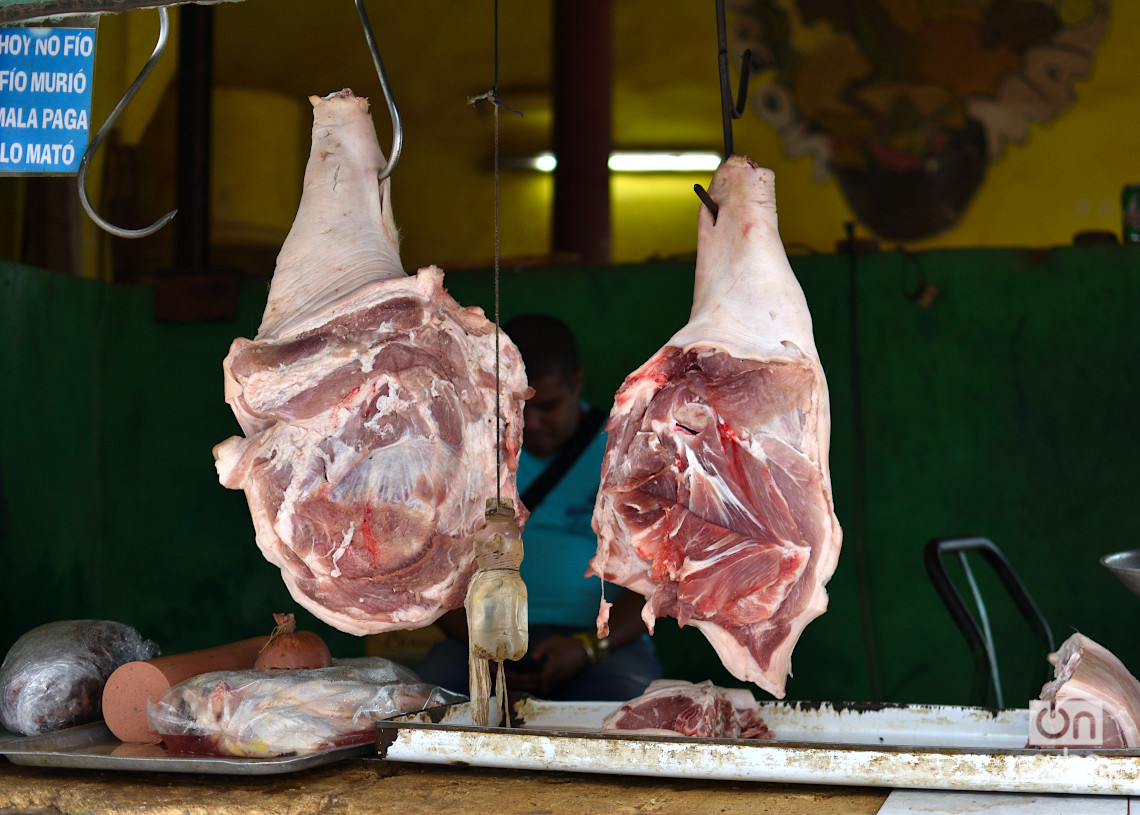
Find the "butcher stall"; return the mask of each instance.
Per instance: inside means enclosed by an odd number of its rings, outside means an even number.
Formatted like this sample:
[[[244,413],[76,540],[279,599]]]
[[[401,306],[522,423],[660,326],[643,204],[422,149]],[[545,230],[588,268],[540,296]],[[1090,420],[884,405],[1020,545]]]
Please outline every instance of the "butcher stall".
[[[100,723],[41,737],[11,739],[0,746],[12,764],[0,768],[4,781],[0,803],[14,811],[59,810],[164,812],[184,809],[188,800],[202,800],[201,811],[321,811],[330,806],[371,812],[396,799],[405,812],[474,811],[493,804],[501,812],[561,811],[572,806],[586,812],[608,812],[627,807],[683,812],[791,812],[882,813],[990,811],[1125,812],[1140,782],[1140,754],[1132,750],[1043,752],[1021,748],[1028,725],[1026,711],[892,706],[764,705],[764,717],[787,738],[757,743],[739,740],[602,734],[597,727],[613,705],[526,700],[514,707],[515,727],[472,727],[466,706],[430,711],[379,723],[376,741],[307,755],[270,759],[210,758],[176,754],[161,746],[121,744]]]
[[[971,12],[870,3],[848,14],[769,0],[707,1],[714,153],[684,170],[674,149],[640,189],[621,178],[663,152],[614,150],[624,111],[648,106],[610,74],[632,20],[603,1],[533,11],[553,33],[551,88],[499,81],[536,47],[511,31],[526,15],[497,1],[479,12],[488,41],[446,64],[487,56],[490,89],[463,99],[478,136],[433,109],[456,78],[404,79],[428,37],[407,10],[345,0],[305,25],[314,5],[260,0],[0,0],[0,183],[0,249],[0,427],[0,600],[0,812],[440,812],[1127,813],[1140,791],[1139,517],[1132,511],[1140,349],[1130,304],[1140,301],[1136,188],[1124,186],[1122,234],[1087,227],[1088,197],[1072,207],[1082,231],[1046,249],[945,246],[1006,140],[1027,139],[1007,118],[1018,82],[1064,100],[1110,30],[1108,4],[978,3]],[[653,188],[684,191],[683,253],[612,263],[609,203],[625,190],[666,210]],[[825,252],[796,239],[818,193],[779,153],[814,157],[852,210]],[[571,681],[619,664],[638,645],[661,670],[625,695],[574,696]],[[534,191],[550,206],[549,252],[504,259],[503,242],[535,232]],[[544,600],[583,589],[590,597],[564,632],[538,636]],[[547,494],[574,479],[589,487],[555,532]],[[293,49],[307,90],[278,75],[259,47]],[[551,133],[515,123],[513,105],[550,107]],[[569,363],[543,367],[561,329],[577,344]],[[938,67],[976,47],[969,82]],[[304,56],[331,27],[340,39],[316,64]],[[450,3],[448,26],[468,32],[476,12]],[[439,191],[471,172],[457,209]],[[540,558],[571,575],[543,584]],[[1044,122],[1066,109],[1060,102],[1029,117]],[[231,42],[263,20],[270,34]],[[466,681],[444,680],[439,653]],[[402,68],[393,84],[382,49]]]

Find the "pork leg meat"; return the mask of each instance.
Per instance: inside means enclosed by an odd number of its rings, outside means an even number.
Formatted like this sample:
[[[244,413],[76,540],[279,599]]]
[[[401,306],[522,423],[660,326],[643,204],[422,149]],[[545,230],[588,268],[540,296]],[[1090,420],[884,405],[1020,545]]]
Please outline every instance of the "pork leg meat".
[[[716,687],[711,681],[693,683],[681,680],[659,679],[653,681],[642,695],[628,702],[607,716],[602,723],[602,730],[632,732],[650,735],[680,735],[708,738],[745,738],[768,739],[775,737],[763,720],[754,697],[748,689]]]
[[[213,452],[222,485],[245,490],[260,550],[280,571],[294,599],[328,624],[354,635],[420,627],[462,603],[474,566],[472,536],[484,519],[485,500],[499,493],[520,508],[515,481],[527,384],[518,350],[505,335],[499,334],[501,396],[496,414],[495,327],[479,308],[462,308],[443,288],[443,273],[433,265],[407,276],[400,262],[388,180],[376,181],[385,162],[365,100],[347,90],[322,98],[314,97],[313,140],[297,217],[279,255],[260,329],[254,340],[236,338],[224,362],[225,395],[245,435],[219,443]],[[502,425],[501,443],[496,448],[496,416]],[[496,451],[502,462],[497,483]]]
[[[1140,683],[1116,656],[1103,646],[1079,633],[1074,633],[1048,658],[1054,669],[1054,679],[1044,685],[1039,696],[1040,700],[1054,703],[1072,700],[1096,704],[1104,716],[1101,748],[1140,748]],[[1031,729],[1030,747],[1051,747],[1056,745],[1046,740],[1035,744],[1034,736],[1038,731]],[[1051,722],[1046,729],[1053,730],[1055,726]],[[1073,731],[1081,730],[1074,724]]]
[[[708,192],[720,208],[715,220],[706,208],[700,208],[694,298],[690,321],[654,356],[627,378],[617,393],[607,426],[608,440],[592,524],[600,539],[589,572],[645,595],[643,617],[652,632],[655,617],[670,616],[703,632],[730,673],[782,698],[793,648],[806,624],[827,609],[825,586],[837,563],[842,533],[833,509],[828,460],[830,429],[828,390],[815,346],[807,304],[778,236],[773,173],[735,155],[717,169]],[[604,602],[598,628],[604,629],[608,611]]]

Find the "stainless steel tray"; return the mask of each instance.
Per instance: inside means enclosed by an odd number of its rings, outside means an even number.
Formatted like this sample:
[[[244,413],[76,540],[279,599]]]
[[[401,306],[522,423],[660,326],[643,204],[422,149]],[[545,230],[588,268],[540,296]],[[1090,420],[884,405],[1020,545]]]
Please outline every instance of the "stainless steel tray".
[[[433,716],[413,714],[378,723],[377,751],[388,760],[516,769],[548,770],[720,780],[892,787],[896,788],[1127,795],[1140,794],[1140,750],[1024,750],[1029,733],[1029,712],[1025,709],[997,710],[959,707],[782,703],[761,704],[763,718],[776,735],[774,740],[705,739],[600,732],[601,720],[620,703],[565,703],[525,700],[514,708],[520,728],[472,727],[469,705],[458,705]]]
[[[162,744],[152,745],[125,743],[118,740],[102,721],[41,735],[17,738],[0,743],[0,753],[16,764],[45,767],[162,772],[203,773],[234,775],[264,775],[284,773],[332,763],[348,758],[374,754],[376,744],[370,739],[362,743],[299,755],[264,758],[190,756],[171,752]]]

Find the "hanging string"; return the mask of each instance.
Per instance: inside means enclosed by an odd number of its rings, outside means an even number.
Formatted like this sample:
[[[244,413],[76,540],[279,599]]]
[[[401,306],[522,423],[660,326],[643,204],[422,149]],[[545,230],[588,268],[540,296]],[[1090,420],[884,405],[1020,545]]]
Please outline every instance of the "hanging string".
[[[482,94],[468,98],[468,103],[474,106],[484,101],[490,101],[497,108],[502,107],[520,116],[524,115],[519,111],[515,110],[504,104],[498,95],[499,57],[499,33],[498,0],[494,0],[493,23],[493,83],[490,90]],[[496,140],[496,162],[498,157]],[[497,137],[497,116],[496,118],[496,139]],[[496,181],[497,179],[497,163],[496,165]]]
[[[522,116],[521,112],[506,106],[498,96],[499,54],[499,33],[498,0],[494,0],[493,46],[494,80],[490,90],[480,95],[468,98],[468,103],[475,106],[487,100],[493,104],[493,183],[494,191],[493,202],[494,238],[493,260],[494,288],[495,363],[496,398],[495,402],[496,414],[496,507],[501,501],[501,460],[502,440],[500,353],[500,271],[499,168],[499,107]]]
[[[499,406],[500,394],[503,390],[499,383],[499,326],[498,299],[499,282],[498,203],[498,104],[495,108],[495,269],[495,505],[500,506],[503,502],[502,488],[498,485],[503,483],[503,457],[501,452],[503,448],[503,411]],[[496,38],[495,47],[496,57],[495,61],[496,79],[498,79],[498,38]],[[503,663],[499,661],[499,670],[503,669]],[[498,7],[498,0],[494,3]]]
[[[493,254],[494,276],[495,367],[496,385],[496,507],[501,506],[501,458],[502,440],[500,364],[500,231],[499,214],[499,105],[495,104],[493,113],[494,131],[493,165],[494,186],[494,249]],[[497,36],[496,38],[496,84],[497,82]]]

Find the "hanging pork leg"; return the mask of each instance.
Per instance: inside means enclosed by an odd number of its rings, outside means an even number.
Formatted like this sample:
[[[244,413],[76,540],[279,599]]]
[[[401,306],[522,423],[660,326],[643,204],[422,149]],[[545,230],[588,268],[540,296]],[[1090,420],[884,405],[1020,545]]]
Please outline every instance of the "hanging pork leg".
[[[842,533],[833,510],[828,459],[830,432],[828,390],[815,346],[808,306],[778,236],[773,173],[735,155],[716,171],[708,193],[719,206],[715,219],[704,206],[700,209],[694,299],[690,322],[626,380],[617,393],[607,426],[608,440],[593,523],[600,540],[589,572],[645,595],[643,615],[651,631],[656,617],[671,616],[702,631],[732,674],[782,698],[794,646],[806,624],[827,608],[825,586],[837,563]],[[605,627],[605,603],[598,627]]]
[[[322,98],[314,97],[313,138],[298,215],[279,255],[260,329],[254,340],[235,339],[224,364],[226,397],[245,435],[219,443],[214,452],[222,485],[246,491],[258,545],[266,558],[279,568],[292,596],[320,619],[345,632],[363,634],[428,625],[445,610],[461,606],[474,567],[472,537],[483,521],[486,498],[501,495],[520,507],[515,481],[527,384],[518,349],[500,333],[500,407],[496,408],[495,327],[478,307],[462,308],[443,288],[443,273],[433,265],[409,277],[401,267],[388,180],[376,181],[385,162],[365,100],[344,91]],[[503,430],[497,446],[496,418]]]

